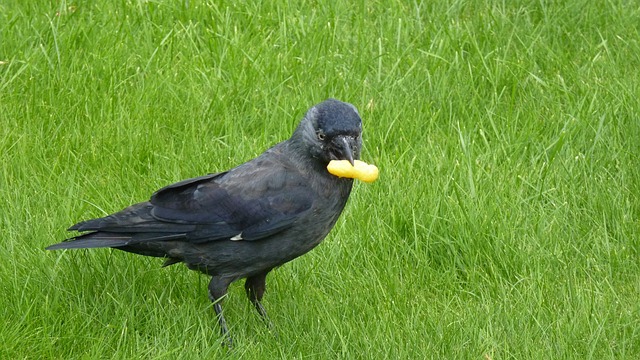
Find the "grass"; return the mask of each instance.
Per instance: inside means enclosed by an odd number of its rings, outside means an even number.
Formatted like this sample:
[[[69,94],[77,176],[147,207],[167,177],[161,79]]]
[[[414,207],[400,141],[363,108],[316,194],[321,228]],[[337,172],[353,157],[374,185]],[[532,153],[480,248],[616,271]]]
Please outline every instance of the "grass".
[[[331,2],[303,5],[284,1],[256,2],[170,1],[58,2],[9,0],[0,4],[0,269],[1,358],[146,358],[150,359],[233,358],[285,358],[636,359],[640,354],[640,123],[639,119],[640,9],[633,1],[569,1]],[[338,225],[319,248],[271,273],[265,303],[279,336],[269,333],[245,298],[241,284],[233,285],[224,307],[238,346],[231,351],[221,347],[212,309],[206,295],[207,278],[181,266],[161,269],[161,261],[110,250],[45,252],[43,248],[68,236],[64,228],[78,221],[112,212],[149,197],[158,187],[189,177],[222,170],[251,158],[273,144],[288,137],[307,107],[332,96],[356,104],[365,122],[365,160],[379,165],[382,177],[372,185],[358,184]]]

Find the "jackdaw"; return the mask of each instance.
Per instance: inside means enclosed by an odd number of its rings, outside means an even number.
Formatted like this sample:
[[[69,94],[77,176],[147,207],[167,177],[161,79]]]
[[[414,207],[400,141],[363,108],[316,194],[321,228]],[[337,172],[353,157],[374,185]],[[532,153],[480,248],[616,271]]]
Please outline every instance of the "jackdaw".
[[[143,255],[165,258],[164,266],[182,262],[189,268],[211,276],[208,288],[223,336],[232,344],[219,300],[226,294],[229,284],[244,277],[246,294],[261,316],[269,323],[261,301],[265,290],[265,278],[271,270],[311,250],[325,238],[336,222],[346,204],[352,188],[353,179],[336,177],[326,170],[330,160],[347,160],[352,163],[360,157],[362,124],[358,111],[353,105],[333,99],[329,99],[310,108],[289,139],[275,145],[257,157],[230,170],[181,181],[156,191],[148,201],[132,205],[106,217],[84,221],[72,226],[69,230],[83,233],[57,244],[49,246],[47,250],[86,248],[113,248]]]

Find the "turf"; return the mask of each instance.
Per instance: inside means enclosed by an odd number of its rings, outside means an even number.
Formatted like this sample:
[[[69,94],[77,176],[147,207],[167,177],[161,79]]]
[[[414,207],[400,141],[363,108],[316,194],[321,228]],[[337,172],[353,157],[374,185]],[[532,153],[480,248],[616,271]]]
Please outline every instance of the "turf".
[[[0,3],[0,279],[0,358],[104,358],[187,359],[220,357],[249,359],[280,358],[637,359],[640,355],[640,78],[640,9],[635,1],[412,1],[321,2],[165,1],[59,2],[10,0]],[[212,308],[206,296],[207,278],[179,266],[160,268],[162,261],[111,250],[47,252],[42,248],[67,237],[66,227],[80,220],[103,215],[147,198],[158,187],[186,178],[223,170],[251,158],[288,136],[308,107],[329,97],[349,101],[359,108],[365,124],[364,160],[379,165],[382,177],[372,185],[358,183],[340,222],[320,247],[270,274],[265,302],[278,335],[268,331],[245,298],[241,284],[233,285],[224,306],[237,345],[232,351],[222,347]]]

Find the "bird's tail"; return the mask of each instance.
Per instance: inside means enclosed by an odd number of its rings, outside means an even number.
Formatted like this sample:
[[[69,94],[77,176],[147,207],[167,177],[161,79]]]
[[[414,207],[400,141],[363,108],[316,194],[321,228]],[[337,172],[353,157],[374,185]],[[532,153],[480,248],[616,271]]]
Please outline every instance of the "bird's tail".
[[[163,241],[183,238],[185,234],[141,233],[124,233],[97,231],[84,234],[71,238],[59,243],[49,246],[44,249],[49,250],[72,249],[86,248],[120,248],[134,245],[150,241]]]
[[[86,248],[95,248],[116,247],[125,246],[131,242],[131,237],[123,234],[98,232],[93,232],[71,238],[59,243],[49,246],[44,249],[49,250],[72,249]]]
[[[60,243],[49,246],[46,250],[89,248],[116,248],[128,251],[144,247],[143,243],[154,241],[164,241],[184,238],[187,232],[193,230],[194,225],[166,223],[160,222],[151,215],[152,206],[148,201],[130,206],[118,212],[105,217],[83,221],[72,226],[67,230],[85,232]],[[150,247],[147,246],[145,252],[151,252]],[[158,256],[154,251],[152,256]]]

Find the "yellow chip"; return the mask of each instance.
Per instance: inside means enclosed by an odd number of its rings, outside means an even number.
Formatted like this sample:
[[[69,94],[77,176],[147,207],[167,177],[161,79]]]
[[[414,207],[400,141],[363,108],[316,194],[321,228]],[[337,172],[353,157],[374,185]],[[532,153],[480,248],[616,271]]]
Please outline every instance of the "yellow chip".
[[[370,183],[375,181],[378,177],[379,171],[375,165],[371,165],[359,160],[354,160],[354,166],[347,160],[331,160],[326,169],[332,174],[339,177],[360,179],[359,180]]]

